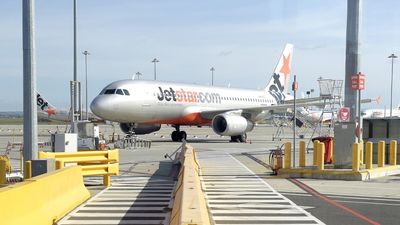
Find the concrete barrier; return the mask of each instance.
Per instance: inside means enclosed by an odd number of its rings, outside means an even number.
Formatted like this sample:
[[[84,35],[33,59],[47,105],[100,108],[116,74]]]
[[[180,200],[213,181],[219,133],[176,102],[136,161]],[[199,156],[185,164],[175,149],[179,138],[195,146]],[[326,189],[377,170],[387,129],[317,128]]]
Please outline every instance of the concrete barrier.
[[[210,218],[207,207],[205,199],[205,195],[201,187],[201,184],[199,174],[200,169],[196,159],[194,150],[191,146],[187,145],[184,149],[183,161],[180,172],[176,188],[174,195],[174,202],[172,211],[171,216],[169,222],[170,225],[210,225]]]
[[[24,224],[35,225],[52,225],[63,217],[90,197],[89,191],[85,188],[82,177],[82,172],[80,167],[75,166],[66,168],[25,180],[24,182],[2,188],[0,188],[0,210],[1,214],[0,221],[1,225],[20,225]]]

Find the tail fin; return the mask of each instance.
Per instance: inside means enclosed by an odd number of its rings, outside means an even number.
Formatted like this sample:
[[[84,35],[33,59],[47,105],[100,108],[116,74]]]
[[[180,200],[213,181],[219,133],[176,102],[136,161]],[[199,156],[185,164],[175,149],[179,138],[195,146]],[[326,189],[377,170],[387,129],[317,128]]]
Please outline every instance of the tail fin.
[[[49,103],[43,96],[42,97],[38,91],[37,94],[37,110],[41,112],[44,112],[48,114],[48,117],[51,117],[51,115],[55,115],[56,113],[56,108]]]
[[[291,72],[291,63],[293,55],[293,45],[291,44],[286,44],[286,45],[281,56],[272,76],[272,77],[267,86],[265,90],[270,92],[281,93],[284,95],[288,85],[289,76]],[[284,99],[280,99],[278,100],[282,100]]]

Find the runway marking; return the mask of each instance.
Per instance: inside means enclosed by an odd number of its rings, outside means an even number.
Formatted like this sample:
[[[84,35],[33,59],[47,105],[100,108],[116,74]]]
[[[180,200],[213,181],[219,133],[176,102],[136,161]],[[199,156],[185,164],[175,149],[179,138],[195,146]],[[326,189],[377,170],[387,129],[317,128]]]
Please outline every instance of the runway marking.
[[[199,151],[197,154],[201,170],[201,176],[202,186],[206,195],[206,200],[215,224],[233,224],[237,225],[244,224],[318,224],[325,224],[301,208],[275,190],[267,183],[255,174],[240,162],[226,152],[217,151],[209,152],[211,151],[203,152]]]
[[[169,206],[174,187],[175,182],[169,179],[165,179],[144,177],[121,176],[112,178],[112,186],[103,190],[61,220],[58,224],[63,225],[94,224],[162,224],[166,219],[169,210],[164,210],[170,207]]]
[[[318,192],[300,181],[297,180],[292,178],[288,178],[288,180],[300,187],[302,189],[317,197],[318,197],[327,202],[355,216],[371,224],[375,225],[379,225],[381,224],[377,222],[353,210],[339,203],[324,196]]]

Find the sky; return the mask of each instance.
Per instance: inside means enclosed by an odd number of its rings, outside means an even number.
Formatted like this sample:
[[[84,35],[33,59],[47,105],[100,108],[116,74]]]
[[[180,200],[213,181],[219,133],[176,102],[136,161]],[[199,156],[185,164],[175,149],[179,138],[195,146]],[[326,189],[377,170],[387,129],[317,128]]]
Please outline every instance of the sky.
[[[117,80],[130,79],[137,72],[143,73],[142,79],[153,80],[153,58],[157,58],[157,80],[209,85],[211,81],[210,67],[214,67],[214,85],[258,89],[262,89],[268,82],[286,42],[294,44],[294,52],[292,66],[292,74],[297,74],[300,93],[314,88],[318,94],[317,78],[344,79],[345,69],[345,57],[347,1],[343,0],[221,0],[217,1],[133,0],[78,0],[77,37],[78,53],[78,79],[84,82],[85,72],[83,51],[89,51],[88,62],[88,97],[90,102],[107,84]],[[35,0],[36,58],[37,90],[52,104],[58,108],[66,109],[70,106],[69,89],[69,81],[73,79],[73,0]],[[392,53],[400,55],[400,12],[400,0],[363,0],[362,5],[362,18],[360,38],[360,48],[361,54],[360,71],[366,75],[366,89],[362,94],[363,98],[374,98],[381,96],[382,104],[367,104],[367,108],[388,108],[390,103],[390,84],[391,62],[387,57]],[[22,0],[0,0],[0,111],[19,111],[23,109],[22,36]],[[400,62],[394,62],[394,73],[393,106],[400,105]]]

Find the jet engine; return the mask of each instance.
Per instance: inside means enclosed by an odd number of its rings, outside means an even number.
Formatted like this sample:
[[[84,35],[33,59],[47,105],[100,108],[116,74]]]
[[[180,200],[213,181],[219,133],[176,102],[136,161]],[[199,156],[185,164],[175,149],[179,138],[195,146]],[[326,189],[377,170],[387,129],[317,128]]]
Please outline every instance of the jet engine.
[[[131,123],[120,123],[120,127],[123,132],[127,134],[139,134],[139,135],[143,134],[147,134],[160,130],[161,126],[161,124],[149,124]]]
[[[251,121],[242,116],[235,115],[221,114],[216,116],[215,116],[212,121],[212,127],[215,133],[225,136],[235,136],[243,134],[250,131],[254,128],[254,123]]]

